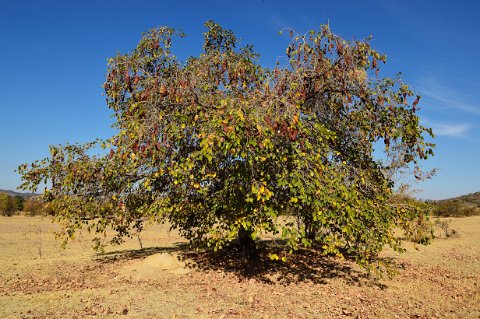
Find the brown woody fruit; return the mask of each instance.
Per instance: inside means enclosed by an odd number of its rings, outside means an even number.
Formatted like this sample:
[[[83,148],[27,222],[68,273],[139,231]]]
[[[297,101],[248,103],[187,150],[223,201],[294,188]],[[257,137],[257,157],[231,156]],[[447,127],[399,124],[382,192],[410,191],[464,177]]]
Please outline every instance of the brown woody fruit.
[[[416,98],[416,99],[413,103],[412,109],[414,113],[415,111],[416,113],[417,108],[416,107],[419,102],[419,101],[421,97],[422,96],[417,95]]]
[[[167,95],[168,91],[166,86],[165,85],[161,85],[159,92],[161,96],[161,97],[165,97]]]

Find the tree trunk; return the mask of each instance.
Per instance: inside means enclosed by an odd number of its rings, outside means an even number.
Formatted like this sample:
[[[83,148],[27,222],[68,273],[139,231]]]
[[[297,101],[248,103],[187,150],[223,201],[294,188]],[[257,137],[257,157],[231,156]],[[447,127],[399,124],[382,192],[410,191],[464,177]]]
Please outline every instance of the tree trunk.
[[[314,226],[314,222],[312,217],[310,216],[308,216],[304,218],[304,221],[305,233],[307,239],[311,240],[312,242],[315,241],[317,233],[317,231]]]
[[[251,230],[247,230],[242,226],[241,226],[238,232],[238,241],[240,250],[243,256],[244,257],[249,261],[257,261],[259,258],[259,256],[256,244],[252,237],[252,232]]]
[[[317,233],[315,229],[312,228],[314,227],[309,227],[307,228],[306,229],[306,238],[312,241],[313,243],[316,239],[316,237]]]

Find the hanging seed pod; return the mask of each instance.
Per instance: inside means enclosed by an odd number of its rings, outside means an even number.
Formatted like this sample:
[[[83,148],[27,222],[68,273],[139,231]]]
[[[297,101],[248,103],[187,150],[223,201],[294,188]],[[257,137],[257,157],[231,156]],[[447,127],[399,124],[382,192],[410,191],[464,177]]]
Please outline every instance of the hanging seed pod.
[[[165,97],[167,95],[168,91],[166,86],[165,85],[161,85],[159,92],[161,96],[161,97]]]

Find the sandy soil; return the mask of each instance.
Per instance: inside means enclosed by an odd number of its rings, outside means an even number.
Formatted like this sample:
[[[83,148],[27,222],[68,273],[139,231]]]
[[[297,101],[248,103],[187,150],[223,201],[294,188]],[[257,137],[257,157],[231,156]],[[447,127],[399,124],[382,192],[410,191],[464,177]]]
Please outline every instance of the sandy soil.
[[[11,217],[0,217],[0,243],[2,259],[0,266],[0,318],[82,318],[86,317],[157,318],[480,318],[480,216],[452,220],[451,227],[459,231],[459,238],[438,238],[428,247],[408,245],[408,252],[400,255],[386,251],[383,257],[393,257],[400,270],[395,277],[378,282],[370,278],[352,262],[311,255],[301,255],[286,263],[264,262],[255,267],[248,267],[227,253],[218,258],[197,254],[185,254],[185,241],[162,224],[149,227],[142,235],[143,249],[139,249],[138,241],[134,239],[116,247],[111,247],[102,255],[97,254],[90,248],[92,243],[89,235],[80,236],[64,250],[59,249],[60,243],[52,238],[55,227],[48,218],[15,216]]]

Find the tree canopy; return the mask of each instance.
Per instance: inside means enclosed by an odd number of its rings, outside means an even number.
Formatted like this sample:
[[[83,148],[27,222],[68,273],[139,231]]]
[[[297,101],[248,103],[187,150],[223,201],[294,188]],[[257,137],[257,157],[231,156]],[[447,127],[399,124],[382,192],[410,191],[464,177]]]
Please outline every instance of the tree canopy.
[[[431,130],[420,125],[418,110],[419,97],[399,78],[380,77],[380,65],[386,62],[386,57],[372,49],[368,40],[347,41],[332,33],[329,26],[300,35],[288,30],[291,41],[273,69],[259,65],[259,56],[250,45],[241,47],[233,32],[208,20],[202,54],[182,62],[172,54],[172,42],[183,34],[169,27],[155,28],[144,34],[134,51],[110,58],[104,89],[108,106],[114,113],[116,134],[111,139],[84,144],[50,146],[51,157],[18,167],[24,181],[23,189],[34,190],[43,182],[48,184],[44,195],[54,208],[56,219],[64,223],[63,235],[66,240],[78,229],[85,227],[100,234],[111,228],[117,232],[110,242],[117,243],[134,232],[141,231],[145,222],[168,222],[193,244],[218,249],[239,238],[244,241],[247,257],[255,257],[255,239],[265,233],[282,234],[291,253],[300,247],[313,247],[328,254],[354,255],[358,263],[367,266],[386,244],[401,250],[395,227],[423,217],[422,209],[390,201],[395,187],[391,171],[413,166],[417,175],[419,161],[433,155],[433,145],[425,139],[433,135]],[[393,156],[395,160],[386,165],[373,151]],[[91,155],[99,144],[107,151]],[[103,244],[98,236],[97,245]]]

